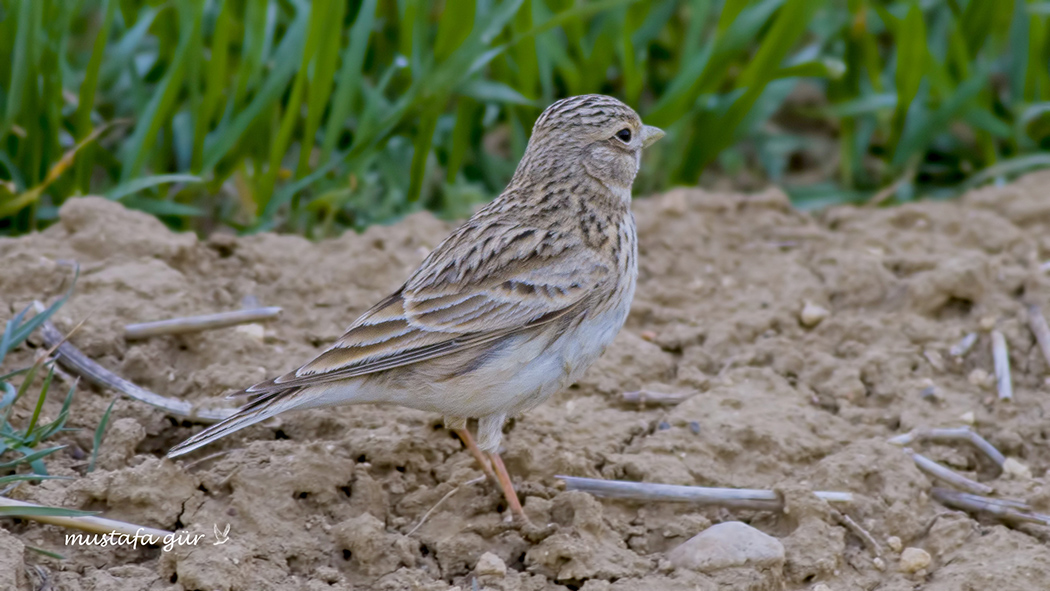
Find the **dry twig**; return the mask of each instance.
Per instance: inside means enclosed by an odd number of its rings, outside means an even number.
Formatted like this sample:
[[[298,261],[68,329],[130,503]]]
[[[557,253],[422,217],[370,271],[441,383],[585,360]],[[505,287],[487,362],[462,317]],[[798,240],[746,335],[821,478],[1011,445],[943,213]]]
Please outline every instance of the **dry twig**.
[[[1019,523],[1033,523],[1050,527],[1050,515],[1035,513],[1028,504],[1018,501],[1006,499],[994,499],[943,488],[936,487],[930,492],[933,498],[946,506],[974,513],[987,514],[1008,522]]]
[[[1005,456],[984,438],[974,431],[965,427],[960,428],[920,429],[891,438],[889,442],[896,445],[907,446],[915,442],[927,442],[944,443],[965,442],[970,444],[987,457],[1001,470],[1005,462]]]
[[[420,528],[437,508],[464,486],[476,484],[486,480],[486,476],[483,475],[460,484],[448,492],[424,514],[418,523],[405,535],[410,536]]]
[[[994,493],[994,487],[978,482],[960,474],[946,467],[923,455],[906,448],[904,451],[910,455],[918,468],[929,475],[948,483],[957,488],[975,494],[987,495]]]
[[[161,409],[174,416],[191,419],[204,423],[211,423],[220,421],[231,415],[234,409],[218,408],[210,409],[206,408],[198,409],[188,402],[165,397],[145,389],[113,373],[99,365],[69,342],[63,342],[65,337],[51,321],[44,321],[39,330],[45,346],[50,348],[56,345],[55,356],[58,363],[72,374],[82,377],[94,384],[112,389],[128,397]],[[34,301],[34,306],[38,313],[44,309],[43,304]]]
[[[978,333],[972,332],[966,335],[957,343],[950,348],[949,352],[952,357],[962,357],[971,349],[978,339]]]
[[[702,505],[715,505],[729,508],[780,511],[783,507],[783,499],[775,492],[770,490],[714,488],[609,480],[574,477],[558,475],[554,477],[566,482],[566,490],[577,490],[601,497],[626,499],[642,501],[666,501],[687,502]],[[815,495],[831,503],[850,503],[853,499],[852,493],[816,491]]]
[[[1043,315],[1039,306],[1033,304],[1028,307],[1028,315],[1029,325],[1036,338],[1047,365],[1047,371],[1050,372],[1050,328],[1045,317]]]
[[[1009,401],[1013,399],[1013,393],[1009,358],[1007,346],[1005,338],[1001,332],[994,329],[991,333],[995,370],[999,399],[1003,401]]]
[[[676,405],[696,394],[690,391],[668,393],[656,392],[645,390],[638,390],[640,391],[625,392],[621,395],[624,402],[635,403],[642,405],[649,403],[659,405]]]
[[[274,319],[283,311],[280,307],[262,307],[171,319],[151,322],[132,324],[125,326],[125,339],[134,340],[163,335],[185,334]]]
[[[880,558],[882,554],[881,547],[871,534],[852,519],[849,515],[835,511],[832,516],[842,525],[859,538],[876,558]]]
[[[18,513],[18,508],[40,509],[44,506],[0,496],[0,507],[7,507],[16,508],[10,513],[4,513],[0,516],[14,516],[24,519],[31,519],[39,522],[101,534],[107,534],[114,532],[131,536],[137,535],[141,536],[150,535],[161,538],[172,533],[167,531],[132,524],[105,518],[90,516],[69,517],[25,514]]]

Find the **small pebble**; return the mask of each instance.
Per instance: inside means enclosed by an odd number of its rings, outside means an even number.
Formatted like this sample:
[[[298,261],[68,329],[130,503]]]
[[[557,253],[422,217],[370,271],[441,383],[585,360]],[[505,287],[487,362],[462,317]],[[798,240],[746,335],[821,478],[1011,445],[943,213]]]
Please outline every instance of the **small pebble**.
[[[831,591],[831,589],[828,585],[821,583],[817,584],[813,587],[812,587],[811,591]]]
[[[933,368],[939,371],[944,371],[945,367],[942,355],[936,350],[928,348],[924,350],[924,356]]]
[[[485,552],[479,559],[474,570],[475,574],[479,576],[492,575],[501,577],[506,575],[507,569],[505,562],[501,558],[490,552]]]
[[[649,330],[645,330],[640,333],[640,337],[644,340],[649,341],[653,341],[657,338],[657,334],[653,331]]]
[[[1006,458],[1002,468],[1004,474],[1010,477],[1018,479],[1031,479],[1032,475],[1031,470],[1025,465],[1019,461],[1013,458]]]
[[[695,434],[699,434],[701,430],[700,424],[696,421],[691,421],[689,424],[689,428],[692,433]]]
[[[988,372],[982,369],[978,368],[970,372],[967,379],[973,385],[987,389],[993,385],[994,380]]]
[[[969,411],[962,414],[959,418],[965,423],[972,426],[976,424],[976,420],[975,415],[973,411]]]
[[[665,430],[670,429],[670,424],[665,421],[661,421],[658,425],[658,429],[661,430]]]
[[[986,316],[979,321],[979,327],[984,331],[990,331],[995,328],[996,324],[996,318],[992,316]]]
[[[913,547],[909,547],[904,549],[901,555],[899,566],[900,571],[906,573],[915,573],[928,567],[931,562],[931,557],[929,553],[922,549]]]
[[[876,557],[873,559],[873,563],[877,570],[881,571],[885,571],[885,563],[881,557]]]
[[[802,324],[807,327],[813,327],[829,316],[830,312],[826,309],[811,302],[806,301],[799,317]]]
[[[924,380],[924,387],[920,393],[921,398],[930,402],[938,402],[940,399],[936,386],[929,380]]]
[[[258,342],[263,342],[265,335],[265,328],[263,325],[256,323],[238,325],[235,330],[239,333],[244,335]]]
[[[897,536],[891,536],[887,538],[886,542],[890,549],[894,552],[900,552],[903,547],[901,539]]]

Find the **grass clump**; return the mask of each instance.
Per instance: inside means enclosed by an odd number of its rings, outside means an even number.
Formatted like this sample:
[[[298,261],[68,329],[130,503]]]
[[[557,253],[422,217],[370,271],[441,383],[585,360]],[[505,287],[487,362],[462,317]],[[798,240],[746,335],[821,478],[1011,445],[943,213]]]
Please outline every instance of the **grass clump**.
[[[65,393],[58,417],[46,422],[41,414],[54,384],[55,369],[53,360],[44,354],[33,365],[0,375],[0,498],[5,496],[23,482],[70,478],[48,474],[45,460],[67,446],[47,444],[57,435],[70,430],[67,426],[76,386],[75,382]],[[67,301],[72,291],[71,287],[69,292],[50,306],[30,317],[31,306],[24,309],[7,321],[0,339],[0,367],[8,354],[20,345]],[[74,517],[90,515],[83,511],[39,506],[27,507],[0,503],[0,517],[31,517],[35,516]],[[30,395],[34,389],[36,398],[30,418],[20,426],[13,418],[14,406],[23,398]],[[111,403],[95,433],[94,446],[88,471],[92,471],[112,405]],[[39,388],[34,388],[35,378],[40,375],[44,376]],[[16,388],[12,379],[21,375],[21,384]]]
[[[246,232],[276,228],[315,236],[392,219],[421,207],[459,217],[503,188],[523,150],[531,124],[545,105],[562,96],[598,92],[616,95],[640,110],[647,122],[666,128],[669,136],[654,147],[637,185],[639,194],[699,181],[703,172],[736,178],[748,175],[785,184],[798,200],[850,200],[881,193],[897,199],[944,192],[1050,163],[1042,151],[1050,140],[1050,11],[1039,1],[797,0],[466,0],[378,2],[374,0],[84,0],[73,7],[63,0],[0,0],[0,231],[25,232],[52,221],[61,202],[80,194],[100,194],[157,215],[176,228],[203,231],[225,224]]]

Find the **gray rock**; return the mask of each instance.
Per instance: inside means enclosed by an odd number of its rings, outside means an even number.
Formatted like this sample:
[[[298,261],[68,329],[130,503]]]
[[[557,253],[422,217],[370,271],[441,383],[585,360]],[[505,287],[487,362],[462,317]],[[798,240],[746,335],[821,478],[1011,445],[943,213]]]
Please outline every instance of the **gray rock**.
[[[782,569],[785,559],[785,549],[779,540],[743,523],[734,521],[713,525],[672,550],[668,553],[667,558],[675,567],[709,573],[728,568],[746,566],[761,568]]]

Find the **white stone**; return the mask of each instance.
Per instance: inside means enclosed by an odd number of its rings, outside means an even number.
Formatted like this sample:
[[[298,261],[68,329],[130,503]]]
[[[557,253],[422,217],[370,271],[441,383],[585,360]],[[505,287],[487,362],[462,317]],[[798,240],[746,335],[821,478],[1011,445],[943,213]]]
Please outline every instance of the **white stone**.
[[[931,557],[929,553],[922,549],[913,547],[908,547],[903,550],[899,564],[899,571],[906,573],[915,573],[928,567],[931,562]]]
[[[1019,461],[1013,458],[1006,458],[1002,467],[1004,474],[1010,477],[1018,479],[1031,479],[1032,475],[1031,470],[1025,465]]]
[[[994,377],[983,369],[977,368],[970,372],[968,376],[968,380],[971,384],[984,389],[990,389],[994,384]]]
[[[785,559],[785,551],[781,541],[741,522],[732,521],[713,525],[672,550],[666,556],[675,567],[709,573],[731,567],[748,566],[763,568],[782,569]]]
[[[959,416],[961,417],[959,418],[965,423],[972,426],[976,424],[976,420],[975,415],[973,411],[969,411]]]
[[[505,562],[501,558],[490,552],[485,552],[479,559],[474,570],[475,574],[479,576],[492,575],[501,577],[506,575],[507,569]]]
[[[818,324],[824,319],[828,317],[830,313],[827,309],[808,301],[806,301],[800,315],[800,320],[803,325],[807,327],[812,327]]]
[[[265,328],[263,325],[256,323],[238,325],[235,330],[239,333],[244,335],[253,340],[259,342],[263,342],[265,335]]]
[[[900,552],[903,547],[901,539],[897,536],[889,536],[886,541],[887,544],[892,551],[896,552]]]

